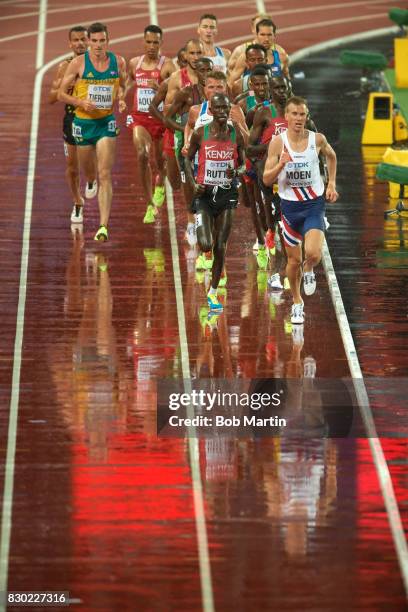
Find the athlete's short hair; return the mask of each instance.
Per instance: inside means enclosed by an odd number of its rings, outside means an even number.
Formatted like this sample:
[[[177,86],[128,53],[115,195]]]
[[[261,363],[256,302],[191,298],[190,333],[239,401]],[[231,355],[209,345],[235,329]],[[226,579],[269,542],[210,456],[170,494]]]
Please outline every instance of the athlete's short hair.
[[[205,63],[212,67],[211,68],[212,70],[213,65],[213,61],[208,57],[204,56],[197,59],[196,64],[201,63]]]
[[[191,44],[193,44],[202,48],[201,41],[197,38],[192,38],[188,40],[187,40],[186,44],[185,42],[184,50],[187,51],[187,47]]]
[[[250,73],[250,78],[254,76],[263,76],[268,77],[268,70],[264,67],[260,65],[257,65]]]
[[[274,22],[270,19],[264,19],[257,23],[256,28],[256,33],[259,33],[259,29],[262,27],[270,27],[273,29],[273,33],[275,34],[277,28]]]
[[[153,24],[149,24],[151,25],[146,26],[144,30],[144,36],[148,32],[152,33],[157,34],[162,38],[163,37],[163,33],[162,29],[158,26]]]
[[[307,100],[305,98],[298,96],[291,96],[287,101],[285,105],[285,113],[288,108],[290,104],[292,104],[296,106],[305,105],[307,110],[308,108]]]
[[[88,33],[88,37],[90,37],[90,35],[94,33],[105,32],[108,37],[108,30],[106,25],[102,23],[98,22],[96,22],[91,24],[88,28],[87,33]]]
[[[226,82],[227,80],[226,74],[224,72],[217,70],[212,70],[207,74],[206,81],[210,78],[214,79],[215,80],[221,80]]]
[[[213,101],[218,98],[219,98],[226,100],[230,105],[231,103],[231,102],[227,94],[227,93],[222,92],[218,92],[213,95],[210,101],[210,106],[212,106]]]
[[[69,41],[71,38],[71,34],[74,32],[87,32],[87,28],[83,26],[80,25],[72,27],[69,31],[68,34]]]
[[[253,43],[249,45],[248,45],[246,49],[245,50],[245,56],[248,57],[248,52],[252,50],[259,50],[263,52],[265,56],[267,55],[267,51],[264,46],[258,43]]]
[[[199,21],[199,25],[204,19],[208,19],[213,20],[217,22],[217,18],[215,15],[208,13],[201,15]]]
[[[271,15],[266,13],[256,13],[251,19],[251,23],[253,24],[257,19],[266,20],[266,19],[269,20],[271,19]]]

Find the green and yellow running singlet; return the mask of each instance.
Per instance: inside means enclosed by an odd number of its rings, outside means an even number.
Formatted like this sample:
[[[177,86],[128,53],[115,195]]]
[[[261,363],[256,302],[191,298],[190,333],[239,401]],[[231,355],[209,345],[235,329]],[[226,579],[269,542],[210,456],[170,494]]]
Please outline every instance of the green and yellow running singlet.
[[[77,97],[82,100],[88,100],[92,102],[96,105],[97,109],[92,111],[85,111],[79,107],[76,108],[75,113],[76,117],[83,119],[99,119],[112,114],[113,106],[119,87],[119,71],[116,56],[110,52],[106,52],[109,59],[109,66],[105,71],[101,72],[97,71],[91,62],[88,51],[84,54],[85,60],[84,71],[81,78],[76,81],[75,88]]]

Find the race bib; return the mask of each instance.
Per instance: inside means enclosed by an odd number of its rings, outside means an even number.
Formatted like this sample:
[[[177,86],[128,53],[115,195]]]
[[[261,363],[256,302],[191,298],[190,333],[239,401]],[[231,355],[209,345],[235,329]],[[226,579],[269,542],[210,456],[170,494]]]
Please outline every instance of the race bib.
[[[226,177],[226,172],[227,168],[234,168],[234,160],[218,161],[212,161],[206,160],[205,167],[204,184],[209,185],[218,186],[228,184],[232,181]]]
[[[96,108],[102,110],[110,110],[113,106],[113,92],[114,88],[113,85],[102,85],[90,84],[88,87],[88,100],[95,104]]]
[[[148,113],[149,106],[153,99],[155,94],[154,90],[150,88],[138,88],[137,93],[137,110],[140,112]]]

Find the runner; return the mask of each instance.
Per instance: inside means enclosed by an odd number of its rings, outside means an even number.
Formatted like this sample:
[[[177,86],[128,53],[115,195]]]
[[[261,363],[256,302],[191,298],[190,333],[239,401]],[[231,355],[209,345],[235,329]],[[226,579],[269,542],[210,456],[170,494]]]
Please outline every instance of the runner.
[[[203,14],[200,18],[197,30],[202,47],[204,56],[209,58],[213,63],[214,70],[219,70],[226,73],[228,61],[231,55],[231,51],[225,48],[215,46],[214,41],[218,31],[217,28],[217,19],[215,15],[211,14]]]
[[[257,43],[247,45],[245,52],[245,64],[242,71],[241,67],[231,72],[228,79],[228,83],[234,97],[234,98],[250,89],[249,82],[249,76],[256,66],[265,64],[267,60],[267,51],[263,46]]]
[[[163,135],[162,148],[166,164],[166,174],[173,190],[180,189],[181,184],[179,168],[175,155],[174,146],[174,135],[173,131],[166,127]],[[149,113],[160,121],[165,125],[165,120],[163,112],[163,105],[167,96],[170,77],[161,83],[149,107]],[[185,57],[185,46],[179,50],[177,57],[177,64],[179,68],[184,68],[187,64]]]
[[[198,81],[196,71],[196,62],[203,54],[201,43],[198,39],[189,39],[185,45],[185,56],[186,66],[175,71],[171,76],[169,80],[167,96],[165,102],[165,108],[170,105],[173,101],[177,91],[189,85],[196,84]]]
[[[245,172],[244,155],[244,142],[239,129],[228,121],[231,108],[226,94],[220,93],[211,97],[210,108],[213,119],[211,123],[194,131],[191,138],[185,166],[187,178],[193,187],[196,198],[193,204],[193,209],[196,214],[197,237],[199,245],[203,252],[212,251],[214,258],[211,285],[207,298],[211,312],[221,312],[223,307],[217,296],[217,289],[224,266],[225,254],[235,209],[238,203],[238,178]],[[193,161],[198,151],[198,168],[196,178],[194,178]]]
[[[198,79],[198,83],[187,86],[178,91],[172,103],[166,110],[164,114],[165,118],[166,126],[174,132],[175,150],[175,155],[179,166],[181,177],[188,218],[186,233],[186,239],[191,247],[197,243],[196,237],[194,220],[190,215],[191,202],[193,197],[191,186],[185,179],[184,172],[184,158],[181,153],[184,143],[184,129],[191,106],[201,103],[205,99],[204,88],[207,75],[212,71],[212,61],[206,57],[200,57],[196,63],[196,74]],[[173,118],[178,116],[178,120]]]
[[[124,97],[124,89],[126,77],[126,64],[123,58],[108,51],[109,38],[107,28],[104,24],[97,22],[88,27],[88,37],[89,51],[71,61],[64,76],[59,93],[59,99],[76,107],[73,125],[73,134],[78,147],[80,164],[88,177],[94,162],[95,149],[98,167],[99,191],[98,195],[100,219],[100,226],[95,236],[95,240],[108,241],[108,227],[112,198],[112,187],[111,170],[114,161],[117,131],[115,118],[113,114],[113,107],[116,97],[119,101],[119,111],[123,112],[126,108]],[[68,93],[74,87],[75,96]]]
[[[285,76],[289,79],[289,59],[287,53],[281,46],[276,44],[276,24],[270,19],[265,19],[258,22],[256,26],[256,40],[255,42],[263,46],[267,51],[267,63],[269,66],[271,72],[271,76]],[[239,71],[244,72],[245,68],[245,53],[241,53],[243,54],[238,58],[234,67],[234,72],[239,75]]]
[[[328,181],[325,195],[328,202],[335,202],[338,198],[336,187],[336,172],[337,164],[336,155],[323,134],[305,129],[308,112],[306,100],[299,97],[292,97],[287,101],[285,116],[288,123],[287,131],[276,137],[270,142],[263,180],[266,185],[272,185],[277,178],[282,213],[283,233],[288,260],[287,273],[293,298],[291,320],[292,324],[304,324],[304,305],[300,293],[302,274],[302,243],[303,239],[305,258],[303,264],[304,293],[311,296],[316,290],[314,267],[320,262],[325,230],[324,214],[325,210],[324,185],[320,175],[318,155],[320,151],[327,157]]]
[[[151,114],[149,108],[160,83],[177,70],[172,60],[161,54],[161,49],[163,34],[161,28],[156,25],[148,25],[144,30],[144,54],[131,59],[129,65],[125,96],[132,87],[136,86],[132,111],[127,120],[127,125],[133,132],[133,143],[136,151],[137,167],[146,202],[146,211],[143,222],[148,223],[154,222],[158,207],[163,205],[165,197],[164,181],[165,177],[165,166],[162,148],[162,141],[165,127],[161,121]],[[152,170],[150,162],[150,158],[152,147],[158,173],[155,179],[155,188],[152,194]]]
[[[246,48],[253,43],[257,43],[256,34],[256,25],[261,21],[265,19],[271,19],[271,15],[266,13],[258,13],[251,18],[251,27],[252,39],[248,41],[237,46],[233,51],[230,57],[228,64],[228,71],[231,73],[234,69],[237,61],[240,56],[245,53]]]
[[[73,208],[71,216],[71,223],[83,223],[83,209],[84,201],[80,192],[80,172],[77,148],[72,133],[72,126],[75,108],[72,105],[66,104],[63,125],[64,152],[66,159],[66,170],[65,174],[67,182],[73,198]],[[69,64],[76,57],[85,53],[87,48],[87,31],[85,27],[81,26],[75,26],[68,31],[69,46],[73,53],[73,56],[62,61],[59,65],[49,93],[49,103],[53,104],[58,101],[58,91]],[[91,200],[97,193],[96,169],[95,164],[90,173],[86,178],[85,197]]]

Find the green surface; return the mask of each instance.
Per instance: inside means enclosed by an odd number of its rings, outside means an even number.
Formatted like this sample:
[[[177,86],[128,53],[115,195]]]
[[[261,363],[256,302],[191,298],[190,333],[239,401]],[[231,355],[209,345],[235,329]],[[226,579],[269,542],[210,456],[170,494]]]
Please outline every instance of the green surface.
[[[388,181],[402,185],[408,185],[408,167],[385,163],[380,163],[377,168],[376,175],[380,180],[384,180]]]
[[[408,24],[408,11],[407,9],[395,8],[391,8],[389,11],[388,15],[390,19],[400,26],[407,26]]]
[[[343,65],[352,67],[356,67],[375,71],[384,70],[387,65],[387,58],[381,53],[356,50],[345,50],[340,53],[340,60]]]
[[[396,88],[395,81],[395,69],[385,69],[385,75],[387,80],[390,86],[391,90],[394,95],[395,101],[399,106],[404,116],[406,121],[408,122],[408,88],[400,89]]]

